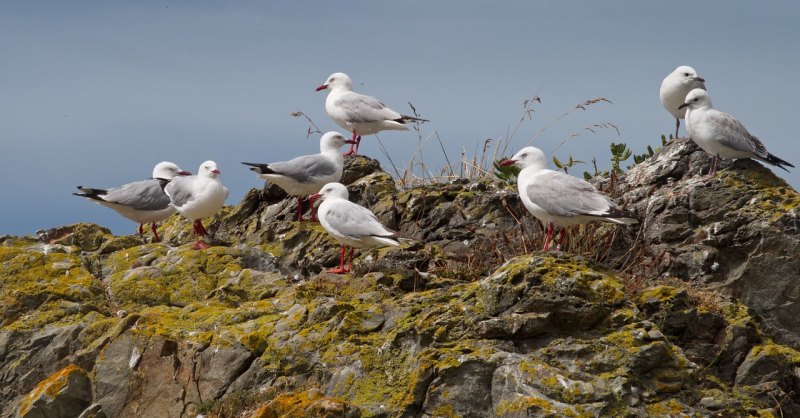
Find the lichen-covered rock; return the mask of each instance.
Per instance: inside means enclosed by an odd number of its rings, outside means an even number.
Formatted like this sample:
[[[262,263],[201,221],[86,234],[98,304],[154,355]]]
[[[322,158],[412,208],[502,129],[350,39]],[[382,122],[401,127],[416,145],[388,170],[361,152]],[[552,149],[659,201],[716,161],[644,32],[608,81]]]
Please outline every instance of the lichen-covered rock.
[[[19,417],[30,418],[68,418],[78,416],[92,400],[91,383],[87,375],[86,371],[74,365],[68,365],[38,384],[22,401],[17,412]]]
[[[752,160],[738,160],[734,163],[725,162],[714,179],[706,180],[699,174],[708,164],[708,155],[692,143],[671,143],[645,163],[639,164],[629,171],[620,193],[641,218],[641,243],[627,242],[647,249],[644,259],[639,265],[650,275],[656,274],[673,276],[703,285],[722,289],[741,300],[763,318],[766,326],[773,330],[773,337],[800,347],[800,304],[794,296],[800,292],[800,227],[797,220],[800,215],[800,195],[769,169]]]
[[[382,222],[416,239],[410,246],[357,252],[353,274],[341,276],[323,272],[338,262],[338,245],[317,223],[296,222],[296,201],[274,186],[251,190],[236,207],[227,207],[205,222],[214,246],[204,251],[193,250],[191,224],[175,215],[162,226],[165,243],[146,243],[137,236],[113,237],[101,227],[85,224],[43,231],[39,239],[0,236],[0,392],[1,418],[15,416],[27,396],[51,385],[53,376],[70,367],[80,367],[91,384],[89,394],[69,403],[73,416],[173,416],[340,417],[721,416],[798,414],[800,354],[782,343],[793,339],[763,334],[792,323],[757,286],[770,276],[779,282],[764,289],[785,292],[779,300],[792,312],[791,258],[791,217],[796,193],[760,169],[740,162],[706,185],[692,176],[706,157],[686,145],[672,145],[625,176],[601,183],[644,217],[642,228],[586,227],[570,234],[570,252],[588,256],[538,252],[541,228],[525,211],[513,190],[484,180],[399,188],[373,159],[348,157],[343,181],[349,185],[351,199],[372,209]],[[714,286],[743,297],[739,301],[708,287]],[[772,253],[784,262],[779,266],[764,262]],[[607,260],[621,272],[591,260]]]

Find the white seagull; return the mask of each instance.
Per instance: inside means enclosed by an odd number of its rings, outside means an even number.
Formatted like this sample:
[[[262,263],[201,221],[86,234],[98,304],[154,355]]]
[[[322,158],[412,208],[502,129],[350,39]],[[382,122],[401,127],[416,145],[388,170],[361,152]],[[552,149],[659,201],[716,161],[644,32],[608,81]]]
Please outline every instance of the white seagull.
[[[387,246],[399,246],[401,240],[407,240],[397,232],[383,226],[370,210],[357,204],[350,202],[347,188],[339,183],[328,183],[318,193],[311,196],[311,200],[321,199],[324,201],[319,205],[318,212],[319,220],[324,229],[340,242],[340,267],[328,272],[339,274],[349,272],[352,268],[353,248],[369,248]],[[350,246],[348,267],[344,266],[345,252],[345,245]]]
[[[680,105],[681,110],[686,108],[686,124],[689,137],[705,151],[713,157],[712,166],[707,176],[708,179],[715,175],[719,158],[733,159],[746,158],[752,158],[760,160],[788,171],[784,166],[794,167],[793,165],[769,153],[761,141],[756,137],[750,134],[739,120],[728,114],[717,110],[713,108],[710,97],[706,91],[701,89],[694,89],[686,97],[684,103]]]
[[[531,214],[548,226],[544,241],[543,250],[547,250],[553,231],[553,223],[561,226],[559,247],[563,246],[566,231],[563,227],[600,221],[621,224],[632,224],[639,223],[631,215],[620,209],[606,196],[597,191],[594,186],[582,179],[577,178],[560,171],[547,169],[547,159],[542,151],[534,147],[525,147],[511,158],[500,162],[501,166],[513,165],[522,169],[517,178],[519,195],[524,205]]]
[[[357,154],[362,135],[374,134],[384,130],[408,130],[406,123],[411,122],[427,122],[427,120],[401,114],[389,108],[379,100],[373,97],[357,93],[352,91],[352,82],[347,74],[339,72],[330,75],[324,84],[317,87],[316,91],[328,89],[330,90],[325,103],[326,112],[339,126],[352,132],[355,143],[345,155]]]
[[[679,66],[662,81],[660,92],[660,99],[662,104],[667,111],[675,117],[676,121],[676,127],[675,138],[678,138],[678,132],[680,124],[680,119],[684,119],[686,110],[680,107],[684,102],[687,94],[692,90],[696,88],[705,90],[705,80],[698,76],[697,72],[690,66]]]
[[[196,249],[204,249],[210,246],[200,241],[200,237],[209,235],[201,223],[202,218],[212,216],[222,208],[228,195],[228,190],[217,178],[221,172],[214,161],[209,160],[200,165],[197,176],[179,177],[165,185],[164,191],[169,197],[172,205],[185,217],[193,222],[194,232],[197,238],[194,247]]]
[[[169,198],[163,191],[164,184],[177,176],[191,175],[190,172],[181,170],[175,163],[163,161],[157,164],[153,169],[152,178],[140,181],[125,184],[117,188],[103,189],[76,186],[82,192],[73,195],[87,198],[99,204],[110,208],[116,211],[121,215],[139,224],[138,231],[140,235],[144,235],[143,224],[150,224],[153,235],[153,242],[160,242],[156,227],[156,223],[164,220],[175,212],[175,208],[171,206]]]
[[[320,154],[300,156],[285,162],[279,162],[266,164],[242,162],[253,167],[249,168],[265,180],[276,184],[292,196],[297,196],[298,221],[303,221],[302,197],[316,193],[323,186],[328,183],[340,181],[343,173],[344,158],[339,150],[345,144],[355,144],[354,140],[347,139],[338,132],[328,132],[320,138]],[[312,219],[316,219],[312,204]]]

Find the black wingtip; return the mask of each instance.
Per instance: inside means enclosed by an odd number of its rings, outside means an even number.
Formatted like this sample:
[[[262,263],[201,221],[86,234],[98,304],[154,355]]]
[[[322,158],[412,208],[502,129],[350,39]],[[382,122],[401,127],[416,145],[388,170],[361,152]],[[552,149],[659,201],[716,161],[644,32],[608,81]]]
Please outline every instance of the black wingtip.
[[[72,195],[91,199],[96,200],[103,200],[101,195],[106,193],[108,191],[101,189],[97,189],[80,186],[76,186],[81,192],[73,192]]]
[[[781,159],[774,155],[770,153],[769,152],[767,158],[763,160],[784,170],[785,171],[789,172],[789,170],[783,166],[786,166],[794,168],[795,166],[792,164],[786,161]]]
[[[410,116],[404,115],[400,116],[402,117],[392,120],[394,121],[403,124],[410,122],[422,123],[429,122],[429,120]]]
[[[270,174],[275,173],[274,171],[269,168],[268,164],[242,162],[242,164],[246,165],[251,166],[250,170],[255,172],[259,174]]]

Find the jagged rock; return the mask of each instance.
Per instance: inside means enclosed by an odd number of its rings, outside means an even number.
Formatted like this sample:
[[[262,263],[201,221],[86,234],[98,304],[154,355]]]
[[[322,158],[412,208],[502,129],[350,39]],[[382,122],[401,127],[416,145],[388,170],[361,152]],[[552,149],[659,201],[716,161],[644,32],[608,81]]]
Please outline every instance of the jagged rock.
[[[92,400],[91,389],[91,383],[87,375],[86,371],[74,365],[69,365],[40,382],[22,401],[17,412],[19,417],[28,418],[68,418],[78,416]]]
[[[693,177],[707,157],[690,146],[676,143],[617,179],[598,182],[642,216],[642,228],[584,227],[570,236],[570,251],[588,256],[538,252],[541,227],[521,206],[513,189],[484,180],[399,188],[374,160],[362,157],[346,159],[345,179],[354,201],[371,208],[384,223],[418,240],[407,247],[357,252],[353,275],[337,276],[322,271],[338,263],[338,245],[316,223],[296,223],[296,201],[274,186],[251,190],[237,207],[227,207],[205,223],[217,245],[205,251],[192,250],[192,225],[175,215],[161,227],[165,243],[149,245],[136,236],[113,237],[100,227],[84,224],[42,232],[42,240],[0,236],[0,321],[0,401],[2,418],[15,415],[22,399],[70,363],[89,371],[93,391],[69,406],[84,416],[345,416],[349,417],[532,416],[734,416],[742,414],[798,413],[800,354],[781,339],[774,342],[761,329],[781,330],[797,319],[782,317],[770,296],[755,288],[768,278],[777,280],[783,302],[793,312],[791,274],[793,244],[791,214],[796,193],[747,161],[725,169],[710,184]],[[708,288],[717,286],[743,298],[738,302]],[[591,260],[601,260],[625,269],[625,275]],[[667,275],[670,285],[648,285]],[[773,253],[784,265],[763,262]]]
[[[701,170],[708,166],[708,155],[691,142],[670,144],[649,160],[632,168],[621,185],[620,194],[642,219],[641,242],[636,244],[647,249],[646,258],[638,265],[651,274],[669,275],[711,287],[718,287],[741,300],[763,318],[775,338],[800,347],[800,304],[794,297],[800,290],[800,228],[797,218],[800,213],[800,195],[769,169],[752,160],[738,160],[733,164],[726,162],[715,178],[707,181],[700,176]]]

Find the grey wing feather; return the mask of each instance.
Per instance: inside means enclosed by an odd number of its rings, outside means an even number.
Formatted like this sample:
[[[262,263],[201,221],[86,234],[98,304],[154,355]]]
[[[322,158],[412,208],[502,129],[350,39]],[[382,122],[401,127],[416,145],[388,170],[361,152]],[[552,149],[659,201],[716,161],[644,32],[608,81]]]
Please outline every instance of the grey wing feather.
[[[759,157],[763,158],[767,158],[769,154],[760,140],[750,134],[740,121],[728,114],[719,111],[710,113],[709,120],[718,134],[717,139],[726,147],[740,151],[753,152]]]
[[[337,100],[335,104],[342,109],[345,113],[349,122],[359,123],[374,122],[398,119],[402,117],[401,114],[387,107],[380,101],[373,97],[355,93],[350,93]]]
[[[321,155],[308,155],[295,158],[286,162],[271,163],[267,166],[276,173],[289,177],[301,183],[305,183],[312,182],[315,178],[330,175],[336,172],[336,167],[333,162]]]
[[[536,180],[527,187],[526,191],[531,201],[552,215],[568,217],[580,215],[598,215],[608,212],[609,208],[613,206],[607,197],[598,192],[591,184],[581,179],[559,172],[551,172],[538,176]]]
[[[170,201],[169,197],[165,194],[161,187],[159,180],[153,179],[140,181],[126,184],[118,188],[109,189],[102,199],[108,202],[125,205],[138,210],[157,210],[164,209],[169,205]]]
[[[368,209],[351,202],[347,202],[347,204],[329,210],[327,214],[332,224],[336,226],[340,233],[355,239],[368,236],[391,237],[395,235],[395,232],[384,227],[373,213]]]
[[[193,196],[186,185],[188,177],[176,177],[165,186],[164,191],[168,196],[174,207],[181,207],[193,198]]]

